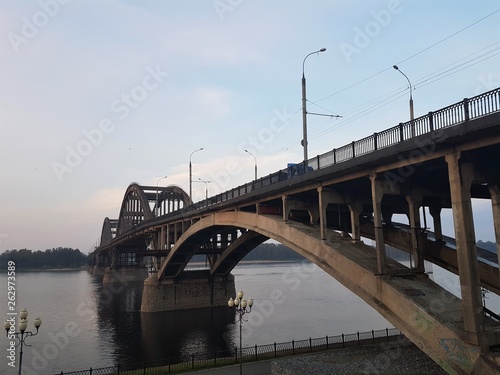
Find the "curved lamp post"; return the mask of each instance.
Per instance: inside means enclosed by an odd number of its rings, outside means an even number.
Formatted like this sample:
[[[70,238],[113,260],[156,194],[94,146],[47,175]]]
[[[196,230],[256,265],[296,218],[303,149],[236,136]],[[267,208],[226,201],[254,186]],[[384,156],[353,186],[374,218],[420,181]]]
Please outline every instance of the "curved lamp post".
[[[302,144],[304,151],[304,173],[307,172],[307,162],[308,158],[307,145],[307,120],[306,97],[306,89],[305,66],[305,62],[308,57],[313,54],[326,51],[326,48],[322,48],[318,50],[313,52],[312,52],[305,56],[303,63],[302,87],[302,105],[303,127],[303,137]]]
[[[246,313],[250,313],[253,303],[252,297],[247,300],[243,299],[244,294],[242,290],[239,290],[235,298],[230,298],[227,305],[231,308],[235,307],[235,310],[238,315],[239,325],[239,350],[240,362],[239,360],[240,368],[240,375],[242,375],[242,325],[243,321],[247,321],[243,317]]]
[[[244,151],[252,156],[253,156],[254,160],[254,180],[257,180],[257,161],[256,156],[246,149]]]
[[[407,79],[409,86],[410,96],[409,101],[410,113],[410,117],[411,127],[412,137],[415,136],[414,121],[414,114],[413,103],[412,94],[413,88],[411,83],[408,77],[401,71],[397,65],[393,65],[393,68],[398,71]]]
[[[189,196],[192,201],[192,166],[191,159],[193,154],[199,151],[203,150],[203,147],[200,148],[191,152],[189,160]]]
[[[165,176],[159,179],[158,180],[156,186],[156,199],[155,212],[155,216],[158,216],[158,207],[159,201],[158,203],[159,187],[159,182],[163,179],[165,179],[169,176]]]
[[[27,325],[28,325],[27,320],[28,313],[26,309],[23,309],[19,314],[20,320],[18,326],[18,332],[15,332],[15,327],[14,325],[15,319],[9,320],[4,322],[4,327],[6,331],[6,336],[11,340],[17,339],[18,343],[14,345],[14,349],[20,346],[19,366],[19,370],[18,374],[21,375],[22,363],[23,345],[31,346],[24,342],[27,337],[34,336],[38,334],[39,327],[41,326],[42,321],[39,317],[35,318],[34,323],[34,327],[36,328],[36,332],[26,331]]]

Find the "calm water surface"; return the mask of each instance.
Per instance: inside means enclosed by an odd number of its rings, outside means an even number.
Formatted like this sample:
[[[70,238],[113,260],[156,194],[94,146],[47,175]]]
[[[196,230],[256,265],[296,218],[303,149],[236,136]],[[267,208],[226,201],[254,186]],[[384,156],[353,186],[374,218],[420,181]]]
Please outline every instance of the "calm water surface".
[[[228,307],[161,313],[140,313],[142,283],[128,284],[121,290],[103,287],[101,281],[84,271],[16,273],[16,303],[19,310],[25,306],[30,314],[28,318],[31,330],[33,320],[38,314],[43,321],[39,334],[27,340],[32,346],[24,349],[23,368],[27,374],[49,374],[108,366],[117,363],[134,363],[197,353],[221,352],[237,346],[238,330],[234,315]],[[254,299],[254,306],[243,326],[243,346],[250,346],[348,333],[382,329],[393,326],[374,310],[315,265],[309,263],[242,264],[233,270],[237,289],[243,289],[246,296]],[[460,288],[457,279],[435,265],[433,269],[435,281],[444,280],[444,286],[456,294]],[[7,285],[6,274],[0,274],[0,301],[7,301]],[[17,370],[7,366],[8,360],[2,354],[0,373],[17,374]],[[488,294],[487,306],[500,312],[500,302]],[[3,354],[7,352],[8,345],[6,337],[1,344]],[[2,303],[2,310],[7,318],[7,306]]]

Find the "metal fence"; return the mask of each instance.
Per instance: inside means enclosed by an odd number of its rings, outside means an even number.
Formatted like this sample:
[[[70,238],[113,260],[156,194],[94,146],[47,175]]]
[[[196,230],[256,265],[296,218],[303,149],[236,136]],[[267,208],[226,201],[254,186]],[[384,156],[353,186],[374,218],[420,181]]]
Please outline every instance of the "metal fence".
[[[234,188],[164,215],[143,222],[141,226],[147,226],[153,223],[162,221],[169,217],[175,217],[179,215],[185,215],[195,210],[207,209],[211,206],[243,195],[264,187],[302,175],[304,172],[326,168],[389,147],[438,130],[455,126],[500,111],[500,87],[471,98],[465,98],[464,100],[415,119],[398,125],[332,150],[308,160],[307,163],[290,164],[287,168]],[[134,227],[129,232],[139,229]],[[128,234],[127,230],[122,235]]]
[[[113,366],[98,368],[94,368],[73,372],[61,372],[54,375],[116,375],[120,374],[127,375],[153,375],[186,371],[223,365],[237,364],[239,361],[248,362],[315,352],[384,342],[404,337],[397,328],[387,328],[383,330],[376,330],[316,338],[286,342],[255,346],[242,348],[241,354],[236,346],[232,352],[213,352],[209,354],[193,355],[131,364],[118,364]]]
[[[500,111],[500,87],[472,98],[467,98],[459,102],[404,123],[400,123],[393,127],[382,131],[319,155],[307,161],[307,170],[313,170],[320,169],[335,165],[378,150],[396,145],[402,142],[442,129],[454,126]],[[257,189],[304,174],[304,163],[299,163],[295,169],[287,168],[250,182],[196,203],[191,208],[199,209],[243,195]]]

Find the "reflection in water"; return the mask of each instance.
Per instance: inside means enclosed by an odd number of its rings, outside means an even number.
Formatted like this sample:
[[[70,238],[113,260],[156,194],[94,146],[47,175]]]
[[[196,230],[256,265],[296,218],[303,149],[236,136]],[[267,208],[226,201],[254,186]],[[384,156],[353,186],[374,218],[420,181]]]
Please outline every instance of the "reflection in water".
[[[228,334],[233,325],[234,319],[234,313],[228,307],[220,307],[152,313],[141,313],[140,309],[143,286],[143,282],[132,282],[124,284],[94,285],[97,298],[96,304],[98,316],[98,326],[103,340],[108,340],[110,348],[114,348],[112,355],[117,363],[126,364],[187,356],[194,354],[212,354],[215,350],[219,353],[224,353],[234,346],[232,335]]]
[[[228,343],[224,339],[228,331],[228,325],[234,321],[234,313],[228,307],[215,307],[199,309],[152,313],[141,313],[141,319],[143,346],[148,351],[145,357],[149,360],[173,357],[187,356],[193,354],[212,354],[215,350],[219,353],[228,352],[228,348],[233,348],[232,337]]]

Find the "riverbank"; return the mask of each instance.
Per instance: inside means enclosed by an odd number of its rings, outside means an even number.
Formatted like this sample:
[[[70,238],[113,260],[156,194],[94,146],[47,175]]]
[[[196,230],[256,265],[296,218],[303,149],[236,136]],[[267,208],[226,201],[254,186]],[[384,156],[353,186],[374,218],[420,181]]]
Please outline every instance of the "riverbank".
[[[290,358],[286,358],[272,361],[270,370],[272,375],[312,375],[321,374],[326,375],[330,374],[341,375],[369,374],[390,375],[394,374],[405,375],[425,374],[430,375],[444,375],[448,373],[417,347],[404,337],[398,340],[385,343],[367,345],[360,347],[333,350],[310,355],[306,355]]]

